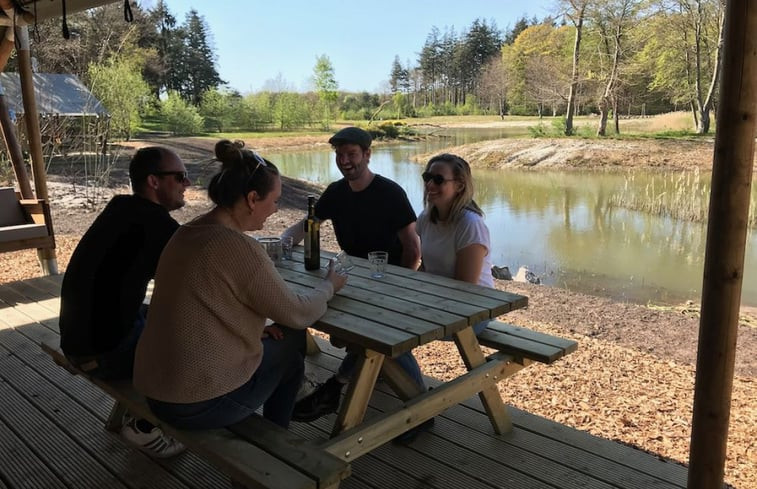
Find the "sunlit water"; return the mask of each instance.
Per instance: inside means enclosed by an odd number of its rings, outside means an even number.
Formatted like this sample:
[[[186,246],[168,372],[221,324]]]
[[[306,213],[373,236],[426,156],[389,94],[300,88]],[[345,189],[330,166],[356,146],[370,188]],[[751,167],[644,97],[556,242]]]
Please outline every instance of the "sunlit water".
[[[614,208],[607,205],[608,197],[620,191],[628,179],[634,185],[643,186],[660,175],[636,171],[632,180],[619,173],[497,170],[474,170],[477,201],[486,213],[486,220],[491,232],[493,262],[500,266],[508,266],[513,274],[522,266],[526,266],[545,283],[633,302],[676,303],[685,300],[699,301],[705,247],[706,225]],[[450,133],[450,137],[414,143],[374,147],[371,159],[371,169],[403,185],[417,213],[422,207],[421,165],[410,161],[415,155],[440,151],[451,146],[511,135],[503,130],[461,130]],[[269,155],[286,176],[326,184],[341,177],[330,150]],[[757,232],[750,230],[748,237],[742,300],[743,305],[757,306]]]

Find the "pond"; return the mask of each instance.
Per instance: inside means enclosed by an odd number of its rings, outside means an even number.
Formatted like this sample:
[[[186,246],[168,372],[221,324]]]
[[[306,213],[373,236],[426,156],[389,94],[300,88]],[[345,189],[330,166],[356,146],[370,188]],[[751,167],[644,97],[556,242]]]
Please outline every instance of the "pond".
[[[496,170],[474,169],[477,201],[485,212],[492,239],[492,260],[498,266],[508,266],[514,276],[519,267],[526,266],[546,284],[637,303],[672,304],[687,300],[699,301],[701,288],[706,235],[706,224],[651,215],[611,205],[610,198],[631,186],[637,186],[640,192],[651,185],[662,186],[663,175],[635,170],[632,176],[627,173]],[[451,146],[483,140],[525,134],[499,130],[468,130],[446,131],[448,137],[413,143],[374,147],[371,159],[372,170],[396,181],[405,188],[417,213],[421,210],[423,187],[420,175],[422,167],[411,159],[414,155],[443,150]],[[312,151],[269,155],[286,176],[326,184],[341,177],[330,150]],[[751,229],[748,236],[742,304],[757,307],[757,231]]]

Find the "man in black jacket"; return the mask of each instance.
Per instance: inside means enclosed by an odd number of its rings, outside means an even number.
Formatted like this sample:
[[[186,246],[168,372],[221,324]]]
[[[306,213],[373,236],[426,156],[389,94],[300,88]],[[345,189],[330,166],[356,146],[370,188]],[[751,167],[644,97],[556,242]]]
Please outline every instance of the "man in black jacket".
[[[143,303],[149,281],[153,278],[161,252],[179,225],[168,213],[184,205],[184,191],[190,183],[183,162],[174,152],[157,146],[139,149],[130,162],[129,171],[133,194],[115,196],[96,219],[80,241],[71,258],[63,279],[60,316],[61,348],[72,363],[92,376],[107,380],[131,378],[136,344],[145,322],[146,308]],[[184,446],[144,420],[131,418],[128,414],[120,434],[128,441],[155,457],[169,457],[181,452]]]

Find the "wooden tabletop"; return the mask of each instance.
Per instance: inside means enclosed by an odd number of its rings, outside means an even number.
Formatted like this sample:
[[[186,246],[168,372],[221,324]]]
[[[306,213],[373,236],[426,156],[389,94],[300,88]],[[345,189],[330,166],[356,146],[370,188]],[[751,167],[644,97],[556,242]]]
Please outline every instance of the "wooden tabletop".
[[[349,273],[347,284],[330,302],[326,313],[313,327],[347,342],[393,357],[429,342],[449,336],[484,319],[492,318],[527,305],[527,298],[523,296],[388,264],[385,276],[379,279],[371,278],[367,259],[352,257],[355,266]],[[295,247],[293,259],[276,263],[281,275],[293,288],[305,291],[320,282],[326,270],[305,271],[301,247]],[[321,260],[324,269],[333,253],[321,251]]]

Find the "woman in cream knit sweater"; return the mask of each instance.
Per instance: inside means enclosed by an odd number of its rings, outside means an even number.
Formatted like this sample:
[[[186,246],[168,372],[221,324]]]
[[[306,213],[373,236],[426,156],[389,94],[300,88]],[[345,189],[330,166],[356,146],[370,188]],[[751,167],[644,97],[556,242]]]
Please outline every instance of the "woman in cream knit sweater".
[[[345,284],[346,276],[335,273],[331,265],[325,279],[309,293],[295,293],[281,278],[262,246],[243,232],[262,229],[265,220],[276,211],[281,191],[281,180],[276,166],[241,145],[224,139],[215,146],[216,158],[222,162],[221,171],[212,178],[207,191],[216,208],[179,228],[165,248],[159,262],[146,326],[137,346],[133,381],[136,388],[145,395],[155,415],[178,428],[199,429],[227,426],[250,416],[262,405],[264,417],[284,427],[288,426],[295,398],[304,373],[304,329],[325,313],[328,300]],[[278,323],[268,334],[263,334],[267,317]]]

